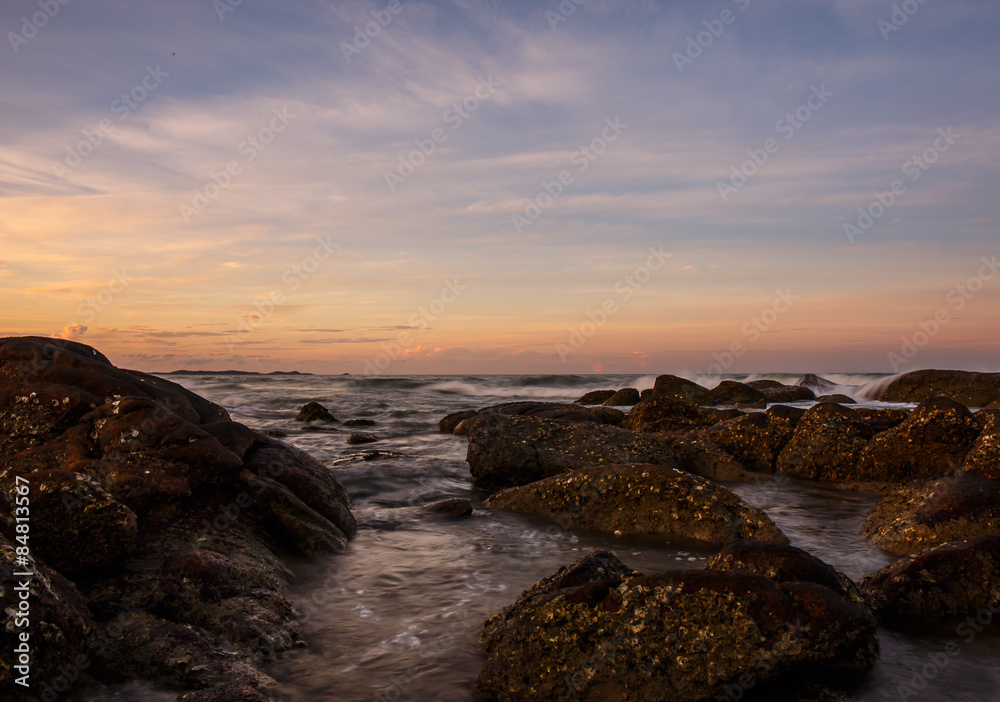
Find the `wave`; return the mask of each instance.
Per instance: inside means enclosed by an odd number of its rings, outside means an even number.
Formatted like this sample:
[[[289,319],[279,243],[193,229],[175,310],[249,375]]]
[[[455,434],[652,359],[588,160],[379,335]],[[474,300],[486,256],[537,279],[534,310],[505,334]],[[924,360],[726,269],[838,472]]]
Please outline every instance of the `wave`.
[[[454,380],[435,383],[428,385],[423,389],[439,393],[475,397],[487,396],[502,397],[522,397],[545,398],[575,399],[582,394],[579,387],[521,386],[514,386],[504,387],[472,383]]]

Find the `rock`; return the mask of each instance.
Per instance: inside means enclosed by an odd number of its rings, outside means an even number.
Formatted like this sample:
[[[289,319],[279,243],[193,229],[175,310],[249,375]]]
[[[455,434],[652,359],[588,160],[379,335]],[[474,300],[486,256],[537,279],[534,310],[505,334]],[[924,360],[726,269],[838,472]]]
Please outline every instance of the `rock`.
[[[713,410],[696,407],[688,403],[666,397],[656,396],[650,399],[643,400],[633,407],[627,416],[624,423],[625,428],[638,432],[685,431],[710,426],[717,421]]]
[[[267,657],[296,644],[296,614],[280,592],[293,576],[277,557],[341,551],[356,528],[348,495],[329,469],[302,452],[232,421],[225,410],[166,380],[116,368],[93,348],[73,342],[38,338],[0,339],[0,523],[11,525],[2,515],[22,476],[31,483],[32,541],[38,591],[32,605],[32,623],[45,622],[33,635],[32,677],[53,680],[80,649],[95,663],[86,673],[100,682],[129,677],[147,678],[170,686],[207,688],[226,683],[260,690],[274,682],[257,670]],[[82,644],[87,629],[93,634]]]
[[[640,400],[640,394],[638,390],[634,388],[625,388],[620,390],[603,402],[603,406],[609,407],[628,406],[636,405]]]
[[[769,412],[748,414],[739,418],[725,421],[701,431],[699,435],[710,440],[738,460],[747,470],[768,474],[773,473],[778,455],[792,436],[794,429],[793,419],[783,414],[785,410],[774,413]]]
[[[852,408],[865,422],[868,427],[875,433],[882,432],[897,426],[907,419],[911,413],[909,410],[899,409],[857,407]]]
[[[743,573],[691,570],[645,576],[631,571],[609,552],[597,551],[537,583],[486,623],[481,639],[486,659],[475,685],[485,700],[508,702],[527,700],[587,700],[647,702],[666,700],[700,701],[731,698],[731,691],[790,678],[813,680],[834,676],[842,683],[869,671],[878,657],[875,618],[868,612],[822,586],[807,582],[777,583],[765,577]]]
[[[775,465],[778,472],[801,478],[830,481],[851,481],[857,478],[856,469],[861,454],[874,434],[861,417],[854,411],[834,403],[820,403],[807,410],[797,425],[790,439],[779,454]]]
[[[661,375],[656,378],[652,392],[653,397],[661,397],[686,403],[690,405],[714,405],[714,398],[709,390],[689,380],[671,375]]]
[[[757,380],[745,384],[763,393],[767,403],[780,403],[810,401],[816,398],[812,390],[805,386],[799,385],[788,386],[774,380]]]
[[[867,606],[867,601],[856,584],[849,577],[807,552],[786,543],[741,540],[727,543],[718,555],[706,565],[706,569],[733,572],[750,573],[766,577],[778,583],[809,582],[824,586],[844,598],[862,607]]]
[[[946,398],[936,397],[924,401],[899,425],[876,435],[861,454],[858,470],[858,480],[893,482],[907,482],[915,479],[947,475],[956,471],[971,448],[980,430],[975,418],[964,406]]]
[[[208,689],[185,694],[178,698],[179,702],[270,702],[271,698],[248,685],[224,683]]]
[[[406,457],[406,455],[398,452],[383,450],[368,449],[338,457],[329,461],[328,465],[332,467],[359,462],[360,461],[383,460]]]
[[[39,684],[43,682],[52,685],[63,676],[63,669],[77,661],[79,656],[87,654],[86,641],[93,625],[92,618],[83,599],[73,584],[55,571],[36,560],[29,570],[17,562],[17,548],[22,545],[0,535],[0,579],[6,611],[5,626],[0,629],[0,686],[9,691],[18,689],[14,680],[28,673],[32,692],[41,695]],[[19,670],[14,666],[19,665],[15,648],[21,645],[20,636],[24,631],[29,633],[29,671]],[[29,609],[25,618],[17,616],[19,594],[16,589],[30,579]],[[27,570],[36,574],[30,578],[14,575]],[[66,684],[72,683],[72,677]]]
[[[348,444],[361,444],[377,442],[380,438],[376,435],[371,433],[351,433],[346,440]]]
[[[282,430],[274,429],[260,429],[256,430],[259,434],[276,438],[284,438],[288,436],[287,432]]]
[[[353,419],[343,422],[343,426],[349,427],[370,426],[375,426],[376,422],[373,420],[365,418],[356,418],[358,419]]]
[[[602,407],[587,407],[575,404],[565,404],[541,402],[512,402],[487,407],[461,417],[464,413],[449,415],[442,420],[441,426],[451,426],[453,433],[468,436],[477,422],[488,416],[499,414],[550,419],[563,422],[607,424],[613,426],[622,426],[626,415],[618,409]]]
[[[805,374],[797,381],[795,385],[809,388],[822,393],[828,393],[839,387],[836,383],[815,374]]]
[[[979,476],[996,480],[1000,480],[1000,416],[980,414],[981,412],[975,415],[984,428],[973,444],[958,472],[963,475]]]
[[[549,519],[564,529],[575,528],[622,535],[653,534],[691,539],[713,545],[720,545],[739,539],[788,542],[786,538],[761,510],[751,507],[725,488],[692,474],[665,466],[628,464],[595,466],[572,471],[526,485],[503,490],[489,498],[488,507],[535,515]]]
[[[766,409],[768,403],[764,398],[756,401],[736,402],[733,405],[734,408],[740,410],[747,410],[754,409],[761,410]]]
[[[469,516],[473,513],[473,505],[468,499],[462,498],[451,498],[438,501],[421,506],[420,511],[432,514],[437,514],[454,518]]]
[[[521,417],[490,413],[478,419],[469,436],[468,460],[474,486],[492,492],[508,487],[523,485],[571,470],[595,464],[650,463],[674,467],[677,463],[650,437],[611,426],[592,423],[571,423],[533,417]]]
[[[984,407],[1000,399],[1000,373],[981,373],[962,371],[936,370],[920,370],[901,374],[872,395],[871,399],[890,402],[922,402],[934,397],[945,397],[969,407]]]
[[[734,405],[737,403],[754,403],[765,399],[765,394],[749,385],[735,381],[729,380],[722,382],[710,391],[713,399],[713,404],[720,405]]]
[[[440,432],[447,433],[453,433],[458,425],[465,419],[476,416],[479,412],[476,410],[464,410],[447,415],[441,419],[438,426]]]
[[[896,562],[864,578],[860,584],[883,626],[891,628],[914,628],[944,620],[955,620],[974,615],[1000,613],[1000,536],[988,535],[969,540],[951,542]],[[955,631],[963,637],[980,630],[985,622],[966,620]]]
[[[876,546],[897,555],[911,555],[940,544],[960,539],[967,539],[986,534],[1000,534],[1000,482],[969,476],[960,476],[917,481],[895,490],[876,504],[868,514],[862,526],[862,533]]]
[[[827,395],[823,395],[815,399],[818,402],[822,402],[842,404],[857,404],[857,401],[853,398],[843,394],[829,394]]]
[[[675,458],[680,469],[717,482],[756,482],[766,479],[759,475],[748,471],[737,460],[714,444],[708,439],[669,432],[652,434],[656,442]]]
[[[302,407],[298,415],[296,416],[295,421],[302,422],[314,422],[318,421],[327,422],[337,422],[336,418],[324,406],[317,402],[309,402]]]
[[[616,390],[597,390],[588,392],[576,400],[575,403],[587,405],[599,405],[616,394]]]

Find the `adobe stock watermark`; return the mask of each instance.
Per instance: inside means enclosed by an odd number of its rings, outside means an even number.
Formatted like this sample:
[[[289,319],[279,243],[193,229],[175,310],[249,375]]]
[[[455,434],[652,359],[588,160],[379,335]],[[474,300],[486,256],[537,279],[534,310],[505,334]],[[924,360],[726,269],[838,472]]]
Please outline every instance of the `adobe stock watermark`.
[[[894,179],[886,192],[874,191],[874,200],[866,207],[859,207],[856,222],[844,222],[843,230],[849,242],[853,245],[858,237],[868,232],[881,217],[896,203],[898,198],[907,192],[907,187],[902,179]],[[910,183],[916,183],[931,166],[938,162],[942,154],[946,153],[961,135],[955,134],[950,126],[936,130],[938,135],[929,147],[919,154],[915,154],[900,167],[904,176],[908,176]]]
[[[199,188],[193,189],[194,195],[189,203],[178,203],[178,209],[185,224],[190,224],[193,216],[200,214],[210,205],[243,170],[243,163],[237,160],[231,160],[216,172],[209,171],[210,180],[206,182]],[[261,152],[273,142],[277,134],[282,133],[296,116],[290,113],[288,107],[283,107],[280,111],[277,107],[272,109],[273,116],[268,125],[262,128],[239,143],[236,148],[237,154],[243,156],[243,162],[248,164],[253,162]]]
[[[554,32],[559,23],[567,21],[569,17],[575,13],[578,7],[584,4],[587,0],[561,0],[556,9],[557,10],[546,10],[545,15],[551,30]]]
[[[747,347],[755,343],[776,324],[780,316],[787,312],[801,297],[793,294],[790,289],[780,290],[775,291],[776,295],[771,304],[759,314],[748,319],[740,328],[741,335],[746,339],[746,343],[738,340],[732,342],[726,350],[712,354],[714,361],[703,372],[700,368],[694,372],[697,376],[710,375],[719,375],[727,371],[734,365],[735,361],[747,351]]]
[[[425,306],[422,306],[410,316],[409,320],[410,329],[401,330],[396,340],[379,344],[383,351],[373,359],[365,359],[363,372],[367,375],[381,374],[403,355],[408,345],[413,341],[415,334],[420,334],[426,331],[434,321],[444,314],[448,306],[452,304],[468,289],[467,285],[460,284],[458,277],[451,280],[445,280],[441,292]]]
[[[216,12],[218,18],[220,22],[224,22],[226,14],[235,11],[235,9],[243,3],[243,0],[213,0],[212,5]]]
[[[914,359],[921,349],[927,345],[952,319],[953,313],[961,311],[975,295],[979,293],[1000,271],[996,254],[989,259],[984,256],[979,260],[981,264],[976,275],[953,287],[945,293],[944,299],[947,304],[937,309],[933,315],[917,322],[918,329],[911,334],[901,337],[901,345],[898,352],[889,352],[886,357],[894,373],[898,373],[902,367]]]
[[[586,320],[577,327],[571,327],[567,343],[555,343],[555,350],[560,359],[564,363],[581,348],[607,323],[609,319],[621,309],[620,305],[630,300],[638,290],[652,278],[654,272],[659,271],[672,254],[663,251],[662,245],[657,249],[650,247],[646,261],[614,284],[613,289],[616,295],[605,298],[599,307],[585,313]]]
[[[394,171],[386,170],[384,175],[389,191],[394,193],[397,187],[403,183],[436,152],[438,146],[446,142],[449,134],[440,126],[432,130],[427,138],[413,140],[417,148],[406,154],[399,154],[397,158],[398,164]],[[502,85],[490,74],[487,78],[479,77],[477,87],[468,96],[452,104],[442,115],[442,120],[453,131],[458,130],[469,117],[481,107],[482,103],[491,98]]]
[[[19,32],[8,32],[7,37],[15,54],[19,53],[21,47],[27,44],[53,19],[57,16],[63,6],[69,5],[70,0],[39,0],[37,4],[41,10],[31,15],[22,17],[22,25]]]
[[[384,10],[373,9],[369,12],[374,19],[362,25],[354,26],[354,40],[350,43],[342,41],[340,47],[347,63],[351,63],[354,56],[358,55],[371,44],[371,41],[390,25],[394,17],[402,12],[402,5],[400,0],[391,0]]]
[[[711,47],[722,34],[727,26],[733,24],[736,20],[737,16],[732,10],[727,8],[721,11],[717,19],[707,19],[702,22],[705,29],[692,36],[688,35],[686,47],[683,53],[674,50],[672,57],[679,73],[683,74],[686,66],[693,65],[696,59],[702,56],[707,49]],[[739,7],[741,12],[746,10],[751,5],[751,0],[730,0]]]
[[[65,146],[66,155],[61,162],[53,161],[52,166],[53,171],[60,181],[77,167],[104,142],[106,137],[114,131],[117,125],[108,117],[100,120],[94,129],[85,129],[80,132],[85,138],[76,144]],[[110,103],[110,111],[118,116],[119,121],[127,119],[163,82],[171,74],[161,69],[160,64],[154,66],[147,65],[145,75],[131,88]]]
[[[606,151],[609,145],[615,142],[629,126],[620,122],[620,116],[606,118],[604,127],[599,136],[592,139],[588,145],[582,146],[570,156],[569,164],[576,167],[576,175],[569,169],[562,169],[551,183],[543,180],[541,184],[542,190],[533,198],[525,198],[525,206],[522,213],[511,213],[511,221],[517,233],[522,233],[524,228],[533,222],[564,193],[566,188],[573,184],[577,174],[581,174]]]
[[[928,0],[904,0],[901,4],[892,4],[892,12],[888,21],[883,19],[878,20],[877,26],[883,37],[884,41],[888,41],[891,34],[901,29],[909,20]]]
[[[771,157],[780,151],[782,144],[773,137],[768,137],[763,142],[760,149],[749,148],[746,152],[749,158],[738,165],[731,165],[731,174],[728,181],[721,180],[717,181],[717,190],[724,203],[728,202],[729,196],[737,192],[769,161]],[[826,90],[824,83],[818,88],[811,85],[810,94],[804,103],[777,120],[774,128],[776,133],[783,136],[784,141],[788,141],[821,109],[825,106],[828,100],[834,93]]]
[[[235,332],[224,337],[229,353],[233,352],[236,345],[247,339],[251,334],[262,326],[268,317],[272,315],[280,305],[287,301],[288,294],[294,292],[319,269],[321,263],[326,262],[341,245],[332,241],[329,235],[325,237],[317,237],[315,247],[312,253],[297,264],[287,267],[281,275],[282,289],[270,292],[265,298],[254,301],[254,311],[238,319]]]
[[[107,285],[93,296],[88,297],[77,307],[77,313],[83,317],[83,321],[87,323],[93,322],[97,315],[112,303],[117,295],[124,291],[128,286],[129,282],[136,279],[123,271],[112,270],[112,276]]]

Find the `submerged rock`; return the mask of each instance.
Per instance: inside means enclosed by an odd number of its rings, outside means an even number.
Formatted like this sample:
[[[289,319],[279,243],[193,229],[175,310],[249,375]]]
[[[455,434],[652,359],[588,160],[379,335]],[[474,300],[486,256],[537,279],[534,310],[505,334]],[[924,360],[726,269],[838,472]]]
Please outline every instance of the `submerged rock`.
[[[473,513],[473,505],[468,499],[462,498],[451,498],[426,504],[419,508],[423,512],[441,515],[454,518],[468,516]]]
[[[618,534],[661,534],[666,537],[680,537],[718,546],[739,539],[787,542],[787,538],[761,510],[749,506],[729,490],[695,475],[669,467],[653,465],[608,465],[579,469],[519,487],[503,490],[492,496],[488,503],[490,507],[545,517],[565,529],[575,528]]]
[[[306,404],[302,408],[294,420],[300,422],[315,422],[319,421],[326,422],[337,422],[336,418],[322,404],[313,401]]]
[[[343,426],[347,427],[370,426],[375,426],[376,422],[373,420],[365,418],[358,418],[352,419],[343,422]]]
[[[967,620],[955,630],[962,637],[979,631],[1000,612],[1000,536],[988,535],[969,540],[951,542],[898,561],[864,578],[860,585],[883,625],[892,628],[917,628],[924,624],[986,614],[986,621]]]
[[[501,414],[488,414],[478,417],[469,435],[468,460],[475,487],[493,492],[504,488],[522,485],[586,466],[600,464],[644,463],[675,467],[676,461],[650,437],[615,427],[590,422],[576,423]]]
[[[969,476],[959,476],[918,481],[897,489],[878,502],[867,515],[862,526],[862,533],[876,546],[897,555],[914,554],[936,545],[960,539],[967,539],[986,534],[1000,534],[1000,482]]]
[[[800,677],[812,680],[833,677],[843,684],[871,669],[879,654],[875,619],[869,612],[820,585],[808,582],[778,583],[760,575],[702,570],[689,570],[646,576],[632,571],[609,552],[599,550],[539,582],[486,623],[481,639],[487,657],[475,685],[485,699],[503,702],[529,700],[599,700],[613,702],[705,701],[725,698],[750,686]]]
[[[352,445],[359,444],[371,443],[379,441],[379,437],[377,435],[370,433],[352,433],[347,438],[347,443]]]

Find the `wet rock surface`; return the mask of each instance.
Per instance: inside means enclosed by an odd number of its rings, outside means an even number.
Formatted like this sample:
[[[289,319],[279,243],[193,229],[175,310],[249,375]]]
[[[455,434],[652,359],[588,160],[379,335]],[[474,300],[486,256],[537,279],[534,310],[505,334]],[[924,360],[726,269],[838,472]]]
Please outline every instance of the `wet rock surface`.
[[[328,409],[318,402],[310,402],[302,407],[295,420],[299,422],[337,422],[336,418],[330,413]]]
[[[615,394],[603,401],[602,405],[608,407],[632,406],[636,404],[640,401],[640,392],[634,388],[625,388],[616,392]]]
[[[948,370],[919,370],[906,373],[894,379],[873,395],[872,399],[890,402],[921,402],[933,397],[942,396],[969,407],[985,407],[994,402],[1000,400],[1000,373],[982,373]]]
[[[710,390],[689,380],[672,375],[660,375],[655,380],[650,396],[671,399],[693,405],[711,405],[715,403]]]
[[[800,412],[789,411],[790,408],[776,409],[783,406],[775,406],[764,412],[750,413],[738,418],[722,422],[702,431],[700,435],[708,439],[734,457],[749,471],[770,474],[774,472],[778,456],[792,436]]]
[[[617,391],[613,390],[597,390],[586,393],[575,401],[575,403],[586,405],[599,405],[615,395]]]
[[[179,689],[210,689],[225,684],[261,691],[273,682],[258,670],[263,662],[300,643],[296,615],[281,592],[292,576],[278,557],[289,554],[308,556],[342,550],[356,528],[347,493],[328,469],[301,451],[231,421],[225,410],[169,381],[116,367],[94,349],[75,342],[29,337],[0,340],[0,491],[0,520],[8,533],[13,523],[11,509],[22,477],[30,486],[37,595],[31,633],[36,649],[32,674],[42,681],[55,681],[59,673],[50,669],[85,656],[90,679],[142,678]],[[9,690],[14,628],[0,632],[2,683]],[[8,567],[16,553],[10,541],[0,544]]]
[[[501,491],[491,497],[487,506],[544,517],[564,529],[576,528],[618,534],[661,534],[666,537],[682,537],[717,546],[739,539],[787,542],[787,538],[761,510],[751,507],[725,488],[692,474],[672,468],[653,465],[608,465],[580,469],[522,486]]]
[[[487,657],[475,685],[485,699],[503,701],[535,699],[560,700],[658,701],[667,699],[696,702],[728,698],[734,690],[740,695],[754,685],[835,678],[842,684],[870,669],[879,655],[875,618],[865,609],[812,582],[778,582],[752,573],[690,570],[647,576],[632,571],[609,552],[599,550],[537,583],[485,624],[481,641]]]
[[[749,386],[762,392],[767,403],[784,403],[810,401],[816,399],[815,393],[808,387],[800,385],[785,385],[775,380],[758,380],[745,383]]]
[[[1000,536],[988,535],[969,540],[950,542],[889,565],[863,579],[859,585],[884,626],[902,629],[910,629],[941,621],[966,619],[965,630],[955,630],[963,636],[970,632],[978,632],[1000,612]],[[965,618],[985,614],[986,621],[970,622]]]
[[[838,404],[820,403],[806,411],[789,440],[778,455],[775,468],[780,472],[800,478],[831,481],[847,481],[856,479],[856,469],[862,453],[874,434],[859,414]]]
[[[624,427],[637,432],[687,431],[715,424],[718,420],[718,413],[714,410],[692,406],[686,402],[663,396],[654,396],[641,401],[631,409],[624,421]]]
[[[895,490],[874,506],[867,516],[862,527],[862,533],[875,545],[893,554],[910,555],[940,544],[960,539],[967,539],[986,534],[1000,534],[1000,482],[976,477],[960,476],[917,481]]]
[[[468,460],[474,486],[492,492],[508,487],[523,485],[571,470],[597,464],[650,463],[674,467],[676,460],[650,437],[616,427],[590,422],[566,422],[527,416],[488,413],[477,417],[469,435]]]

